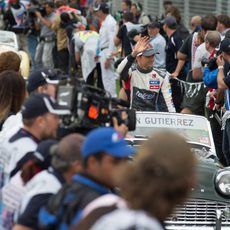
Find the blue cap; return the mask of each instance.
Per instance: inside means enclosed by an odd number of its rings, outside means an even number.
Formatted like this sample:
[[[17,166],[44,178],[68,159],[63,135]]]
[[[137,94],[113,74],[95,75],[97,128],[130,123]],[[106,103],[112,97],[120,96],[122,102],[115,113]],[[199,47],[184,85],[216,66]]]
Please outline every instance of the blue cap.
[[[128,145],[124,138],[113,128],[106,128],[102,127],[104,128],[98,128],[90,132],[87,136],[82,146],[81,151],[83,158],[86,158],[92,155],[94,155],[100,152],[104,152],[114,157],[119,158],[125,158],[135,153],[134,148]]]

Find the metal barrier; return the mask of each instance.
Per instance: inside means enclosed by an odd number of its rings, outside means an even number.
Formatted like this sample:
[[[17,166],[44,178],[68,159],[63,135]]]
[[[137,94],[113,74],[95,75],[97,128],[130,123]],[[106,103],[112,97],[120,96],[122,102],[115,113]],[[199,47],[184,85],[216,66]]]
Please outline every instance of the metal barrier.
[[[174,5],[180,9],[182,20],[185,26],[189,29],[190,29],[190,21],[193,16],[198,15],[205,16],[203,15],[212,14],[217,15],[221,14],[225,14],[230,15],[230,1],[228,0],[204,0],[206,1],[200,0],[172,0],[173,4]],[[136,1],[139,2],[143,5],[143,9],[146,14],[153,16],[161,17],[164,12],[163,4],[164,0],[140,0]],[[121,8],[121,1],[123,0],[111,0],[113,7],[112,6],[113,12],[115,12]]]

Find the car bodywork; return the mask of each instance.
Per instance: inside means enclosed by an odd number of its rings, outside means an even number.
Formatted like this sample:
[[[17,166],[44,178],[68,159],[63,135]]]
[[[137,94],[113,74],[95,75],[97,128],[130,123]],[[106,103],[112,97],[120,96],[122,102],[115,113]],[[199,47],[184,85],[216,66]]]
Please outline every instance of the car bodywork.
[[[30,69],[30,61],[29,56],[26,52],[19,50],[19,46],[16,34],[13,32],[0,30],[0,53],[8,51],[12,51],[18,54],[21,60],[20,68],[21,74],[24,78],[28,78]]]
[[[173,214],[167,218],[166,225],[166,229],[171,230],[211,230],[230,229],[230,168],[224,168],[219,162],[217,158],[210,125],[208,121],[205,117],[193,115],[188,115],[172,113],[142,112],[137,112],[136,130],[133,132],[129,132],[127,140],[131,145],[136,146],[140,145],[143,141],[147,139],[149,135],[161,130],[166,129],[183,135],[191,145],[194,152],[199,159],[199,163],[197,167],[198,177],[198,186],[192,189],[190,197],[183,205],[177,206]],[[218,183],[218,177],[224,174],[224,182]],[[220,188],[221,185],[227,192],[225,195]]]

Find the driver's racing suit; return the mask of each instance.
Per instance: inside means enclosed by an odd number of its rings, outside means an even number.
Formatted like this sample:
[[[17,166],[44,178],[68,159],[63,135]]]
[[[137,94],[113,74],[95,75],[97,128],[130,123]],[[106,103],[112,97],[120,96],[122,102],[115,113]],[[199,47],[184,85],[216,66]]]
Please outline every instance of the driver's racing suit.
[[[152,111],[171,112],[175,112],[175,108],[172,100],[171,91],[171,86],[169,80],[169,76],[164,72],[155,68],[152,68],[147,71],[142,69],[136,64],[134,64],[135,58],[129,55],[119,65],[117,70],[120,75],[122,80],[126,82],[130,80],[130,90],[131,94],[130,96],[131,108],[142,111]]]

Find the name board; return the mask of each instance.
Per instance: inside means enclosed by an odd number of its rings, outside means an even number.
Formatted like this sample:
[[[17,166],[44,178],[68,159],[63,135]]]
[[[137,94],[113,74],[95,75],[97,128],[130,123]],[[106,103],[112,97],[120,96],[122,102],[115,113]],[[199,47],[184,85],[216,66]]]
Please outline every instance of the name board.
[[[150,127],[163,128],[184,129],[199,129],[208,130],[208,126],[206,118],[197,116],[173,114],[169,114],[161,113],[160,114],[154,113],[142,113],[137,112],[136,125],[138,127]]]

